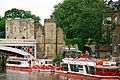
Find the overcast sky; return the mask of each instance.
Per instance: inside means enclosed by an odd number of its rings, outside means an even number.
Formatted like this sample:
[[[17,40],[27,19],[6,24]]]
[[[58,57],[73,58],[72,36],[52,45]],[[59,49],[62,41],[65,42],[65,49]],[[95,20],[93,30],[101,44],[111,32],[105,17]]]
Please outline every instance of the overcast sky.
[[[55,9],[53,8],[55,4],[59,4],[57,3],[64,1],[62,0],[0,0],[0,15],[3,16],[4,16],[5,11],[9,10],[13,8],[22,9],[26,11],[31,11],[33,15],[34,13],[35,15],[40,17],[41,19],[42,25],[44,21],[44,19],[49,18],[52,13],[52,11]],[[112,0],[115,1],[117,0]]]
[[[64,1],[62,0],[0,0],[0,15],[3,16],[4,16],[5,11],[9,10],[13,8],[22,9],[26,11],[31,11],[32,14],[36,14],[35,15],[40,17],[41,19],[42,25],[44,21],[44,19],[49,18],[50,18],[50,14],[51,15],[53,10],[55,9],[53,8],[55,4],[59,4],[57,3]]]

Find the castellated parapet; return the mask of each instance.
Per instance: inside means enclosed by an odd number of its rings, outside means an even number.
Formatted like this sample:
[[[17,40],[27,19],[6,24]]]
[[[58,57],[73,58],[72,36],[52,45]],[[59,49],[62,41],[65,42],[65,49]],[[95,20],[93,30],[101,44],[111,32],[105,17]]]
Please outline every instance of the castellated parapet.
[[[44,19],[44,23],[49,22],[56,22],[56,20],[54,19]]]
[[[17,18],[13,19],[7,19],[6,22],[6,39],[34,39],[34,20],[32,19],[22,19]]]

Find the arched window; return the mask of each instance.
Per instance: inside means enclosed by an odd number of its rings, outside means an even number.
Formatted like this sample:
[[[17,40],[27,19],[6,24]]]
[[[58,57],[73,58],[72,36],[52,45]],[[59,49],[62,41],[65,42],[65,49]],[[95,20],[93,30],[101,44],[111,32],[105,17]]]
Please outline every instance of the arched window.
[[[25,39],[24,35],[22,38],[23,39]]]

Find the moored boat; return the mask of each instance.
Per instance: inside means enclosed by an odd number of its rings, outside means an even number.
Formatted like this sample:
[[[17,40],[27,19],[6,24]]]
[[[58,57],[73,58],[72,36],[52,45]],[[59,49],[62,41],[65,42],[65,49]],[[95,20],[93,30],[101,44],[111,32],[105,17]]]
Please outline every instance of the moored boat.
[[[10,56],[7,60],[6,65],[7,69],[21,70],[24,71],[32,71],[32,68],[30,66],[30,62],[29,64],[28,58],[17,57],[15,56]]]
[[[6,65],[7,69],[11,69],[25,71],[30,71],[28,72],[34,71],[49,72],[56,72],[54,71],[58,69],[58,67],[53,66],[53,62],[52,59],[43,59],[35,60],[31,60],[28,58],[19,57],[13,56],[9,56],[9,59],[8,57]]]
[[[40,59],[39,58],[38,63],[37,65],[32,66],[32,70],[36,71],[47,72],[55,72],[56,67],[54,66],[53,65],[53,60],[51,59]]]
[[[108,79],[119,79],[120,77],[120,68],[115,65],[115,62],[110,61],[106,60],[92,60],[81,58],[74,59],[72,58],[65,58],[62,60],[60,73],[63,74],[71,74],[75,75],[88,77],[91,78],[98,78],[105,79],[103,78]]]

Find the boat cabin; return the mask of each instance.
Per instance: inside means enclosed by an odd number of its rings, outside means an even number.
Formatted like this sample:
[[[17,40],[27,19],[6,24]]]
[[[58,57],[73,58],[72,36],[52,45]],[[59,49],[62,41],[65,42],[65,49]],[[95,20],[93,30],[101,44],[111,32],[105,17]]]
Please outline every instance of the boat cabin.
[[[77,59],[77,60],[70,58],[72,59],[68,58],[70,59],[64,59],[61,67],[62,67],[62,70],[65,71],[78,73],[87,74],[95,74],[94,71],[94,66],[97,64],[93,61],[91,61],[87,60],[89,61],[81,60]]]
[[[53,60],[51,59],[39,59],[38,61],[39,65],[43,65],[46,66],[50,65],[53,66]]]
[[[28,59],[26,58],[19,57],[13,56],[9,56],[8,60],[7,58],[6,66],[10,66],[23,67],[29,67]]]
[[[96,75],[109,76],[120,76],[119,71],[119,67],[115,66],[108,66],[99,65],[95,66],[95,73]]]
[[[97,77],[95,76],[100,77],[107,77],[105,76],[114,77],[112,76],[116,77],[120,76],[120,70],[119,72],[120,68],[116,66],[115,67],[115,62],[106,61],[102,61],[102,65],[100,64],[96,64],[96,61],[94,60],[85,60],[81,58],[77,59],[70,58],[66,58],[62,60],[61,67],[61,72],[66,73],[68,73],[80,75],[88,75],[93,76]],[[101,64],[101,61],[100,62]]]

